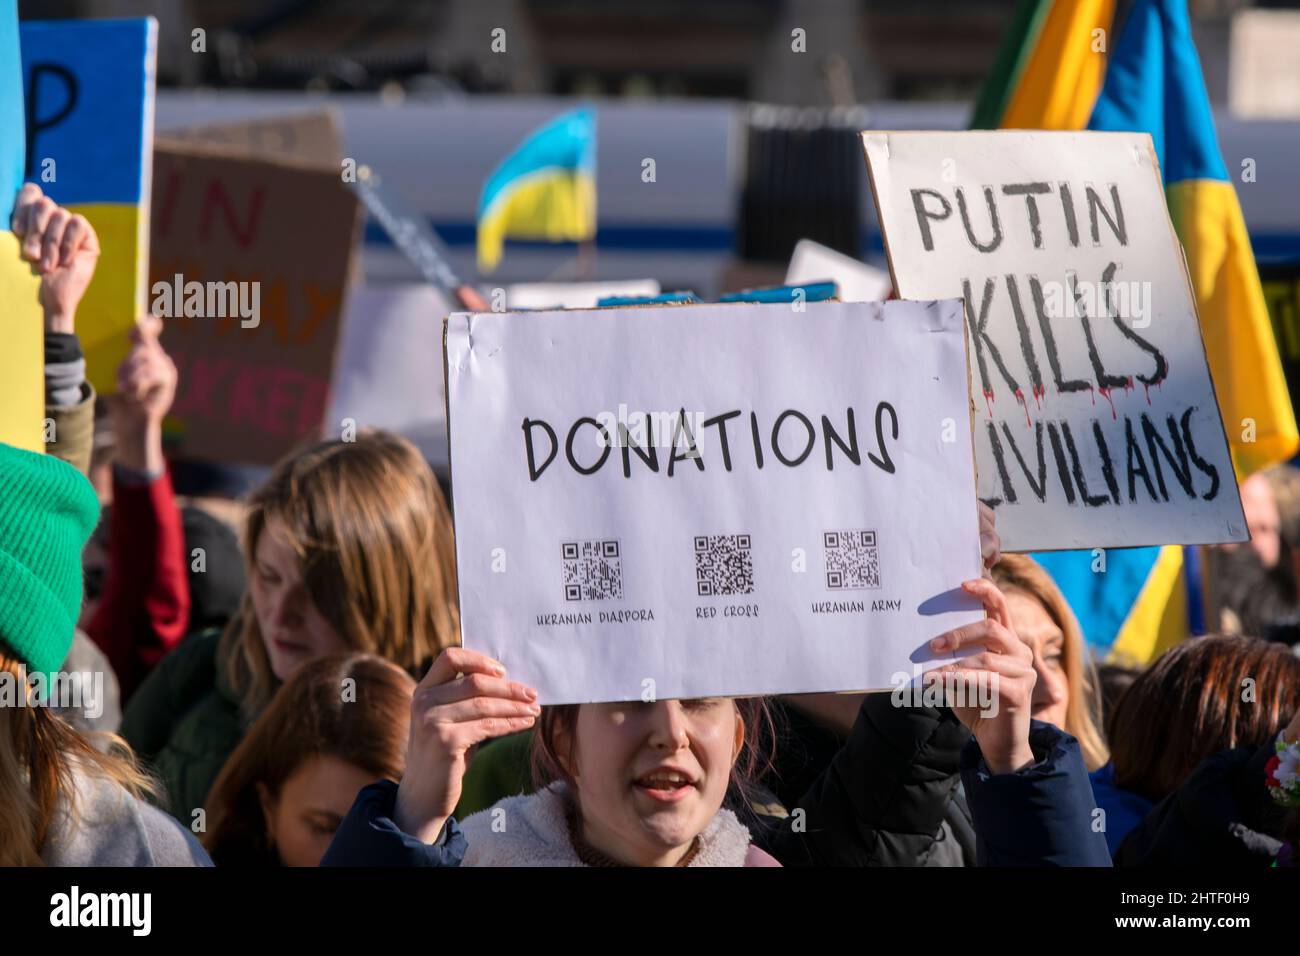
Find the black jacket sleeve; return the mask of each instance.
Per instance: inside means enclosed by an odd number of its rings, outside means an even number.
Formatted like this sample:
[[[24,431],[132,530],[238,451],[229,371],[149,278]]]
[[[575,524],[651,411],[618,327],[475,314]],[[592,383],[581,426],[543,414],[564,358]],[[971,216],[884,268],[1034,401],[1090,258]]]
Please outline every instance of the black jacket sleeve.
[[[467,849],[467,843],[454,817],[448,819],[435,844],[425,844],[413,836],[402,832],[392,818],[398,790],[398,785],[384,779],[362,789],[342,822],[321,862],[321,866],[350,867],[458,867]]]
[[[785,866],[907,866],[923,864],[936,839],[957,783],[961,749],[970,734],[948,709],[896,706],[889,693],[867,694],[848,740],[798,801],[787,807],[791,815],[784,819],[764,819],[754,835],[755,842]]]
[[[1103,833],[1094,820],[1095,801],[1077,740],[1050,724],[1032,721],[1029,741],[1036,763],[1015,773],[991,774],[974,738],[967,743],[961,755],[962,778],[975,825],[978,864],[992,866],[1111,866],[1111,861]]]

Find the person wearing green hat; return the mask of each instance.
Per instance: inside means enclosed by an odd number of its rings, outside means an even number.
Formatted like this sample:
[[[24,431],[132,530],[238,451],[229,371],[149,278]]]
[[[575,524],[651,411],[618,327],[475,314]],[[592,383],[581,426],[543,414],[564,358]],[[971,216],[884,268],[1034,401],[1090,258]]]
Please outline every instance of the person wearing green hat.
[[[47,675],[46,688],[67,687],[57,674],[71,647],[82,596],[81,551],[98,518],[98,501],[88,480],[70,465],[51,456],[0,444],[0,865],[211,865],[206,853],[185,827],[146,801],[157,789],[118,738],[80,733],[45,705],[52,702],[33,692],[36,675]],[[96,746],[96,737],[106,737],[103,751]]]
[[[60,671],[72,646],[83,595],[82,550],[98,519],[99,504],[92,486],[79,470],[56,456],[0,444],[0,865],[212,865],[209,857],[188,830],[146,801],[157,794],[157,785],[140,768],[121,738],[78,731],[55,711],[65,695],[81,690]],[[93,229],[83,217],[70,215],[29,184],[20,196],[10,226],[22,241],[21,255],[42,278],[42,296],[59,281],[88,281],[99,248]]]

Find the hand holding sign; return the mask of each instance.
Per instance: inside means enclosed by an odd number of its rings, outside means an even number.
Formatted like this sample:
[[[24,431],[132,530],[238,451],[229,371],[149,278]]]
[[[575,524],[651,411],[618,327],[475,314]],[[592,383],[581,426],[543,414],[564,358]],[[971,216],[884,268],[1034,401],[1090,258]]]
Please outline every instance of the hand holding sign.
[[[989,616],[986,620],[956,628],[933,639],[930,646],[936,652],[951,652],[970,647],[983,647],[981,652],[928,672],[923,679],[926,683],[956,681],[959,688],[974,688],[990,683],[995,694],[993,707],[983,710],[976,706],[960,706],[950,701],[952,711],[975,735],[986,763],[993,773],[1014,772],[1033,762],[1034,757],[1028,741],[1033,691],[1036,681],[1032,650],[1015,634],[1005,596],[992,582],[982,579],[963,582],[963,590],[982,601]]]
[[[75,311],[93,277],[100,250],[97,234],[84,216],[72,214],[44,195],[39,186],[27,182],[19,192],[11,220],[11,228],[20,241],[23,260],[33,263],[42,277],[39,294],[47,331],[70,333],[74,331]]]
[[[491,657],[460,647],[449,647],[440,654],[414,693],[406,769],[398,792],[394,820],[403,831],[417,836],[426,843],[434,842],[457,804],[471,749],[486,739],[530,728],[539,712],[534,689],[505,678],[505,668]]]

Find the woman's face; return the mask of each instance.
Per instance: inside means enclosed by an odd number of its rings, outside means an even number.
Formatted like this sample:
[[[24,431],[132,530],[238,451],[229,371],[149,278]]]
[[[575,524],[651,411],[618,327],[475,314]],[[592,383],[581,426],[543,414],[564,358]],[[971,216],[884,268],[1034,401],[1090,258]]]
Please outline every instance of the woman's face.
[[[255,551],[253,572],[249,585],[254,610],[273,673],[281,681],[286,681],[302,663],[330,653],[348,650],[346,642],[319,612],[302,582],[298,558],[290,544],[282,522],[272,519],[267,521],[259,537]]]
[[[1006,590],[1006,595],[1014,627],[1020,638],[1030,647],[1034,654],[1034,666],[1037,676],[1032,702],[1032,717],[1066,730],[1066,715],[1069,703],[1069,688],[1065,665],[1065,638],[1061,629],[1038,600],[1022,591]]]
[[[619,862],[642,866],[675,864],[720,808],[726,792],[730,773],[744,740],[744,724],[732,698],[712,698],[681,701],[629,702],[583,705],[578,709],[573,742],[557,741],[558,749],[572,758],[567,767],[576,784],[585,841]]]
[[[360,790],[375,781],[374,774],[334,756],[322,755],[308,758],[285,780],[278,795],[272,797],[259,783],[258,788],[268,834],[283,866],[317,867],[343,818],[347,813]]]

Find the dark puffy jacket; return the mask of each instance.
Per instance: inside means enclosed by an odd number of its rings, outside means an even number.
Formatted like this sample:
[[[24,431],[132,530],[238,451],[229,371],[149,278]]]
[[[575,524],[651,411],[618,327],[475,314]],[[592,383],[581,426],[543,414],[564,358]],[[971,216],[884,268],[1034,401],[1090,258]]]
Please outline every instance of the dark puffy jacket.
[[[1180,787],[1154,807],[1121,843],[1115,857],[1116,866],[1163,866],[1208,865],[1225,867],[1269,866],[1281,847],[1286,812],[1267,793],[1263,768],[1275,751],[1271,742],[1257,750],[1242,748],[1221,752],[1203,760]]]
[[[756,843],[786,866],[828,865],[841,866],[906,866],[928,864],[958,786],[960,755],[971,734],[947,709],[895,707],[889,693],[866,694],[849,738],[825,759],[817,757],[818,736],[808,727],[796,733],[801,747],[807,747],[811,756],[802,773],[792,763],[788,742],[778,741],[779,766],[788,783],[774,787],[791,816],[781,820],[765,816],[749,822]],[[790,782],[803,786],[802,793],[790,789]]]
[[[216,655],[220,632],[212,631],[187,637],[154,668],[132,697],[124,713],[120,733],[164,783],[169,809],[185,825],[191,825],[194,809],[201,808],[218,773],[247,730],[240,717],[238,702],[217,666]]]
[[[979,863],[990,865],[1110,865],[1104,838],[1091,827],[1094,805],[1078,742],[1052,726],[1034,722],[1030,740],[1037,763],[1015,774],[990,775],[976,746],[950,712],[892,707],[887,694],[868,695],[849,740],[792,810],[805,811],[783,819],[750,819],[754,843],[785,865],[885,865],[920,862],[933,847],[957,781],[952,771],[960,766],[978,838]],[[436,844],[426,845],[400,830],[391,819],[398,786],[382,781],[362,790],[321,863],[325,866],[455,866],[463,857],[464,839],[452,818]],[[953,741],[965,740],[954,756]]]

